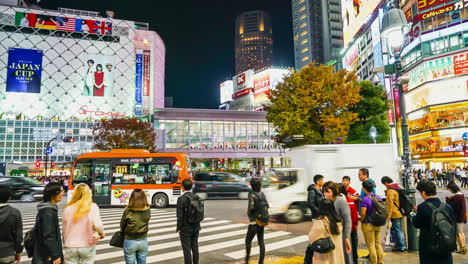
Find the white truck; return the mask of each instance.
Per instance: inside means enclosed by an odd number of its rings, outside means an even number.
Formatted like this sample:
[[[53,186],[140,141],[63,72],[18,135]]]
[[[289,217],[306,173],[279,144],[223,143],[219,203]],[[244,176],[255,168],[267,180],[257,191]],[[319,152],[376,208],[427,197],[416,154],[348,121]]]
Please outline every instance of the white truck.
[[[401,164],[395,152],[393,144],[345,144],[343,145],[307,145],[291,149],[284,156],[291,159],[293,169],[282,169],[268,173],[264,176],[264,191],[268,199],[270,207],[269,211],[270,215],[282,215],[287,222],[292,223],[296,223],[302,221],[305,214],[310,212],[307,205],[307,187],[312,184],[314,175],[319,174],[323,175],[326,181],[333,181],[340,184],[344,175],[351,177],[351,186],[360,192],[362,184],[358,178],[358,171],[362,168],[367,168],[371,178],[375,181],[377,188],[377,194],[383,197],[385,188],[380,181],[383,176],[390,176],[396,183],[400,183],[399,169]],[[277,175],[282,175],[280,181]]]

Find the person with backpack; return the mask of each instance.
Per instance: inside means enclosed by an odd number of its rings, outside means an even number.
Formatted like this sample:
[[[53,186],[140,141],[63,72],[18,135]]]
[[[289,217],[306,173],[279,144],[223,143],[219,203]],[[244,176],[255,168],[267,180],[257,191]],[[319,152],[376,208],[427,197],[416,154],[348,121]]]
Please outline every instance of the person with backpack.
[[[98,240],[104,238],[104,230],[98,207],[92,200],[91,189],[85,183],[81,183],[76,186],[71,199],[65,207],[62,218],[62,224],[64,248],[64,256],[66,264],[93,263],[96,252],[96,248],[95,246]]]
[[[373,182],[369,181],[364,181],[362,184],[363,190],[366,196],[362,200],[361,204],[362,208],[361,215],[361,223],[362,221],[361,229],[364,235],[365,241],[369,251],[369,256],[370,264],[383,264],[383,249],[381,245],[380,236],[381,226],[385,226],[387,219],[387,211],[385,207],[385,204],[380,197],[373,193],[375,186]]]
[[[34,228],[33,243],[33,251],[32,264],[41,264],[46,263],[59,264],[63,263],[62,235],[61,235],[58,216],[58,209],[57,205],[62,199],[64,191],[60,183],[50,182],[44,187],[43,194],[43,202],[37,205],[38,212]]]
[[[21,260],[21,254],[23,250],[23,226],[21,214],[19,210],[7,204],[7,202],[12,195],[11,189],[5,185],[0,185],[0,257],[0,263],[19,263]]]
[[[120,222],[121,231],[123,232],[124,238],[123,248],[125,257],[125,264],[146,264],[146,260],[148,253],[148,247],[147,234],[149,229],[148,224],[151,217],[151,210],[145,192],[140,189],[136,189],[131,192],[128,204],[125,209]]]
[[[366,168],[361,168],[358,173],[358,177],[361,182],[365,182],[368,181],[372,183],[374,187],[372,191],[375,195],[376,193],[376,185],[374,181],[374,180],[369,177],[369,170]],[[358,205],[358,212],[361,213],[362,204],[362,200],[366,195],[365,191],[364,193],[364,188],[362,188],[359,196],[358,199],[359,204]]]
[[[324,176],[319,174],[318,174],[313,177],[314,184],[309,185],[307,189],[308,193],[307,202],[308,206],[311,211],[312,221],[313,221],[318,218],[319,214],[319,208],[320,202],[323,198],[323,193],[322,195],[321,189],[324,183]],[[306,251],[304,259],[304,264],[311,264],[311,263],[313,256],[313,252],[310,247],[310,244],[306,249]]]
[[[465,244],[465,236],[463,230],[463,225],[467,223],[467,219],[466,214],[467,213],[466,206],[465,197],[463,193],[460,189],[454,182],[450,182],[446,188],[454,195],[446,198],[446,203],[452,206],[456,220],[457,224],[457,235],[458,251],[455,252],[466,255],[468,250]]]
[[[249,262],[250,255],[253,237],[257,236],[257,239],[260,250],[260,255],[258,263],[263,264],[264,262],[265,254],[264,231],[264,227],[268,224],[268,220],[269,216],[268,211],[269,205],[266,198],[265,194],[261,190],[261,180],[254,178],[249,182],[253,191],[249,193],[248,200],[248,207],[247,214],[249,218],[249,223],[247,232],[245,240],[246,254],[245,259],[245,263],[248,264]]]
[[[310,245],[315,251],[313,258],[313,264],[345,264],[345,258],[342,243],[343,239],[342,237],[343,231],[342,218],[337,213],[332,200],[328,199],[322,199],[319,206],[319,217],[313,222],[308,236]],[[332,243],[325,243],[330,242]]]
[[[419,259],[421,264],[453,264],[452,252],[455,251],[457,246],[456,241],[457,232],[456,231],[456,221],[454,217],[453,210],[451,206],[444,203],[437,197],[436,186],[433,182],[426,180],[421,180],[418,184],[416,188],[419,192],[421,196],[425,201],[418,205],[416,213],[412,213],[412,222],[415,227],[420,229],[419,244]]]
[[[191,192],[189,191],[192,189],[193,183],[191,179],[185,179],[182,183],[184,194],[177,199],[177,231],[179,235],[184,256],[184,264],[199,264],[199,254],[198,241],[199,233],[201,229],[200,224],[204,217],[204,205],[202,200]]]
[[[338,185],[332,181],[328,181],[323,185],[322,190],[325,198],[329,199],[334,202],[334,207],[336,211],[342,220],[343,226],[342,239],[341,243],[344,250],[344,258],[346,264],[352,264],[353,262],[351,253],[351,249],[352,251],[350,237],[352,227],[351,216],[351,212],[345,197],[341,195]]]
[[[395,244],[391,251],[400,252],[404,252],[407,250],[406,246],[406,242],[403,231],[402,226],[402,221],[405,215],[403,215],[401,211],[406,212],[407,208],[402,210],[401,208],[405,207],[408,203],[405,192],[400,187],[397,183],[393,183],[393,181],[389,176],[385,176],[381,178],[381,182],[386,188],[386,205],[388,217],[388,221],[392,224],[391,228],[391,232],[395,240]],[[408,216],[410,212],[407,212]]]

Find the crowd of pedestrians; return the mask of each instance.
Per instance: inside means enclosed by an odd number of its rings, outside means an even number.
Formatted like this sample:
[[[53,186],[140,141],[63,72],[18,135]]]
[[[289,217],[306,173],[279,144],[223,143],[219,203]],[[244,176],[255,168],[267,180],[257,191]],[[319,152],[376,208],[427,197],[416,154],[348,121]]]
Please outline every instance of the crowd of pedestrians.
[[[382,229],[390,225],[390,232],[394,241],[393,252],[407,252],[406,234],[403,229],[403,224],[408,216],[410,223],[420,230],[419,243],[419,251],[420,263],[424,264],[441,263],[448,264],[453,263],[452,252],[467,254],[463,225],[467,222],[465,197],[454,180],[446,183],[446,187],[454,196],[447,197],[446,204],[436,197],[437,182],[430,179],[422,179],[417,181],[417,189],[424,201],[416,207],[410,200],[405,191],[389,177],[385,176],[381,178],[381,184],[385,186],[385,197],[376,196],[376,183],[370,176],[368,170],[364,168],[359,170],[358,177],[362,184],[362,188],[360,194],[350,186],[351,180],[350,176],[343,176],[341,185],[327,180],[324,184],[325,177],[321,175],[314,175],[314,183],[308,187],[308,205],[312,214],[312,225],[309,235],[309,242],[303,263],[325,264],[332,263],[358,263],[357,249],[358,245],[358,225],[361,221],[361,230],[369,253],[367,257],[370,264],[382,264],[384,252],[382,245],[381,236]]]
[[[428,169],[424,170],[420,169],[414,169],[412,172],[413,176],[413,180],[415,184],[422,180],[428,180],[434,182],[438,188],[446,188],[449,183],[453,181],[459,184],[461,188],[468,188],[468,167],[463,168],[459,167],[454,168],[449,168],[448,170],[444,169],[431,169],[433,170]]]

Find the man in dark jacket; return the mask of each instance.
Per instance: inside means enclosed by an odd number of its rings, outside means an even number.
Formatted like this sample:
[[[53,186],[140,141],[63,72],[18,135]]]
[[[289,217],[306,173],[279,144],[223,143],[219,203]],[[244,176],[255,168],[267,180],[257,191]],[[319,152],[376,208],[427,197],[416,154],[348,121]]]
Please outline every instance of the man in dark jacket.
[[[0,263],[14,263],[15,261],[19,263],[21,259],[21,253],[23,250],[22,241],[23,243],[23,229],[21,213],[18,209],[14,208],[7,204],[8,199],[11,197],[11,191],[9,187],[4,185],[0,185],[0,256]]]
[[[194,194],[189,192],[192,188],[193,182],[189,179],[185,179],[182,183],[182,187],[185,193],[177,199],[177,232],[179,232],[179,236],[180,238],[184,256],[184,264],[199,264],[199,254],[198,241],[199,233],[201,228],[199,223],[189,223],[187,212]]]
[[[423,180],[418,183],[416,188],[420,193],[421,197],[426,201],[418,205],[416,215],[412,217],[412,221],[415,227],[420,229],[419,244],[419,256],[421,264],[451,264],[453,261],[451,252],[441,252],[437,255],[431,253],[429,249],[431,244],[433,241],[431,237],[431,221],[433,209],[429,204],[431,204],[437,208],[442,204],[441,200],[436,197],[436,186],[433,181]],[[446,212],[453,217],[453,209],[447,204],[445,207]]]
[[[265,256],[264,230],[264,225],[257,223],[257,216],[260,212],[260,207],[261,202],[266,208],[270,208],[263,192],[261,192],[261,180],[253,178],[250,183],[252,190],[249,194],[248,201],[248,207],[247,214],[249,218],[249,224],[247,233],[245,241],[246,247],[246,252],[245,263],[248,264],[250,256],[252,241],[256,234],[257,236],[258,243],[260,250],[260,255],[258,263],[263,264]]]
[[[319,174],[318,174],[313,177],[314,184],[309,185],[307,189],[308,193],[307,203],[310,210],[311,210],[312,220],[314,221],[319,215],[319,206],[320,202],[323,198],[323,193],[322,195],[321,189],[324,184],[324,176]],[[313,252],[309,245],[306,250],[304,261],[305,264],[309,264],[312,263],[313,253]]]
[[[51,182],[46,185],[43,192],[43,202],[37,205],[38,212],[35,225],[34,244],[32,264],[42,264],[48,263],[59,264],[63,263],[63,255],[62,242],[58,216],[58,210],[57,203],[61,201],[64,191],[60,184],[55,182]]]

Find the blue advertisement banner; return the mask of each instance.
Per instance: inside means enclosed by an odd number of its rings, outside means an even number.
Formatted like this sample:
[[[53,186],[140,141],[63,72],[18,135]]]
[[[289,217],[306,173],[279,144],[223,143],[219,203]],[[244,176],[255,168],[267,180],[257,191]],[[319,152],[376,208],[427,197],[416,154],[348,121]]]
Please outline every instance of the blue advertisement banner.
[[[136,74],[135,79],[136,83],[135,84],[135,102],[136,100],[135,109],[135,114],[138,115],[142,115],[142,101],[143,75],[143,54],[136,54]]]
[[[8,54],[7,78],[6,87],[6,92],[38,93],[40,93],[41,82],[42,62],[43,52],[40,50],[35,50],[14,48],[10,48]]]

